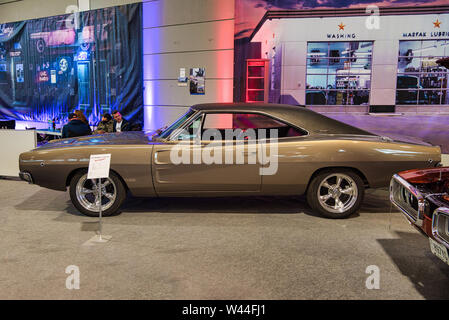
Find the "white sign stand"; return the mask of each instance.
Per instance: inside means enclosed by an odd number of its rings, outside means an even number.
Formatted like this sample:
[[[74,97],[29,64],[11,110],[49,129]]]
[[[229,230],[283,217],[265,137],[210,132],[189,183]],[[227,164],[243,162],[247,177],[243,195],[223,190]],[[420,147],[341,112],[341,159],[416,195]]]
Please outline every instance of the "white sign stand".
[[[88,174],[87,179],[98,179],[97,188],[98,195],[97,199],[99,210],[99,233],[87,242],[105,243],[110,240],[113,236],[102,235],[102,186],[101,179],[109,177],[111,154],[101,154],[97,155],[91,155],[89,165]]]

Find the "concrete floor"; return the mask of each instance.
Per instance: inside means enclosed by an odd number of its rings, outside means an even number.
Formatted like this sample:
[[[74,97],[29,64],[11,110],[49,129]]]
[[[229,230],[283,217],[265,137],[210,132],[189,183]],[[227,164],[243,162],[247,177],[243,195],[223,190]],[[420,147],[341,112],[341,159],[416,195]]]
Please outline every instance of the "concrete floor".
[[[114,236],[109,243],[88,246],[84,243],[96,233],[97,219],[80,216],[70,203],[68,193],[48,190],[18,181],[0,179],[0,299],[343,299],[449,299],[449,267],[430,253],[428,240],[409,226],[399,213],[391,209],[386,190],[369,190],[360,214],[345,220],[330,220],[321,218],[310,212],[302,198],[187,199],[128,199],[121,215],[104,219],[104,233]],[[65,268],[70,265],[77,265],[80,269],[80,290],[69,290],[65,288],[66,279]],[[366,269],[370,264],[380,267],[380,290],[369,290],[365,288]]]

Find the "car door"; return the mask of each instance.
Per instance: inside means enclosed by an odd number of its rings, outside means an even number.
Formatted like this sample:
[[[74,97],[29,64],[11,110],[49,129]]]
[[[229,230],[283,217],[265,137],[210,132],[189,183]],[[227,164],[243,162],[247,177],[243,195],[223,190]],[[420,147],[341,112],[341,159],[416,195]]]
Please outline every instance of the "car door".
[[[307,135],[300,136],[281,137],[275,140],[271,139],[267,140],[265,150],[263,154],[264,162],[264,171],[267,173],[262,176],[262,187],[261,192],[265,194],[294,195],[300,195],[304,193],[307,187],[310,178],[312,174],[316,169],[316,160],[313,155],[318,155],[316,148],[316,143],[307,139]],[[275,174],[271,174],[275,171]]]
[[[305,130],[272,117],[259,115],[251,119],[251,123],[261,131],[261,129],[265,130],[265,135],[258,134],[258,155],[261,159],[262,164],[260,173],[262,177],[262,184],[261,193],[269,195],[300,195],[305,191],[311,174],[315,166],[314,162],[311,158],[311,151],[313,148],[313,143],[308,139],[309,133]]]
[[[232,128],[232,114],[226,113],[201,113],[173,133],[166,143],[154,145],[153,154],[153,180],[155,189],[158,195],[204,195],[225,194],[234,195],[260,192],[261,184],[261,177],[259,173],[260,165],[255,159],[255,148],[256,141],[237,141],[231,137],[227,139],[225,135],[220,136],[216,135],[212,136],[205,136],[211,132],[219,133]]]

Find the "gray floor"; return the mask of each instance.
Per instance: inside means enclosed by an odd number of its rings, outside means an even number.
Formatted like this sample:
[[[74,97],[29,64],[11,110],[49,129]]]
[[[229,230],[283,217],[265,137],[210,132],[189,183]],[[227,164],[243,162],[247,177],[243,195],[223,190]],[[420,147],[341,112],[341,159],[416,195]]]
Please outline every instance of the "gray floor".
[[[47,190],[18,181],[0,180],[0,299],[283,299],[449,299],[449,268],[430,253],[428,240],[412,229],[397,211],[391,212],[386,190],[374,190],[369,192],[360,214],[349,219],[336,221],[320,218],[311,213],[301,198],[193,199],[129,199],[121,215],[105,219],[104,232],[113,236],[109,243],[90,246],[83,244],[93,236],[97,227],[96,219],[78,215],[70,203],[67,193]],[[70,265],[77,265],[80,269],[80,290],[69,290],[65,288],[66,279],[65,268]],[[366,269],[370,264],[380,267],[380,290],[369,290],[365,288]]]

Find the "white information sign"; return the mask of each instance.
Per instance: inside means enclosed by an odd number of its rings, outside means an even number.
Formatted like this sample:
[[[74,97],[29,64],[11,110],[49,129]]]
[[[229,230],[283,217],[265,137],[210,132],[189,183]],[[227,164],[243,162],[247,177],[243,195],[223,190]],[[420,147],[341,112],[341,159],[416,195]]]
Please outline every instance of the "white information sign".
[[[178,86],[187,86],[188,78],[186,76],[186,70],[185,68],[181,68],[179,69]]]
[[[109,177],[111,154],[100,154],[96,155],[91,155],[90,158],[89,166],[88,171],[88,179],[94,179],[105,178]]]
[[[184,68],[180,68],[180,70],[179,77],[183,78],[186,77],[186,69]]]

